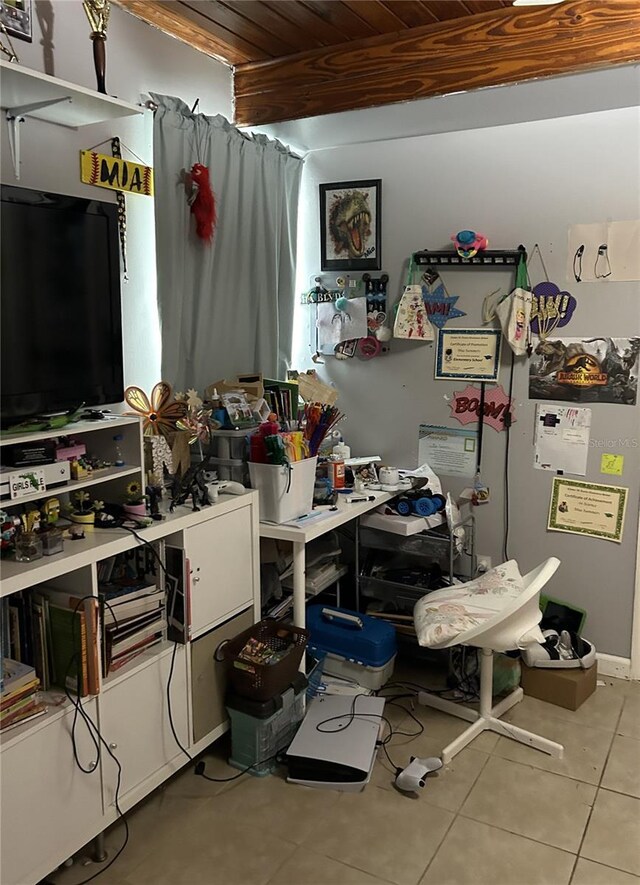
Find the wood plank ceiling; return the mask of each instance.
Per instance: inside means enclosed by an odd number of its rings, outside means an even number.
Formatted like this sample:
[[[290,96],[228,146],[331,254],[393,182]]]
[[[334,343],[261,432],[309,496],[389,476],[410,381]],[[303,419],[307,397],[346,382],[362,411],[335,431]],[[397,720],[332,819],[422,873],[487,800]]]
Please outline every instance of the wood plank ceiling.
[[[134,15],[234,68],[235,122],[241,125],[256,125],[390,103],[595,68],[640,61],[640,3],[636,0],[568,0],[556,6],[513,8],[511,0],[223,0],[113,0]]]

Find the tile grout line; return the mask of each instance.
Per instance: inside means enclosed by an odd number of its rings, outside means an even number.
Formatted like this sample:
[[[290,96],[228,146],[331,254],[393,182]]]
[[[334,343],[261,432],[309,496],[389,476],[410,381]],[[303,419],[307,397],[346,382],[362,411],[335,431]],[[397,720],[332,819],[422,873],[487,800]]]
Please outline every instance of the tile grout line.
[[[605,760],[600,777],[596,786],[596,792],[594,796],[593,804],[588,814],[585,826],[582,835],[569,881],[569,885],[573,882],[576,868],[578,863],[595,806],[601,787],[601,786],[611,754],[626,702],[626,696],[623,696],[623,701],[617,717],[610,744]]]
[[[448,834],[460,815],[460,810],[463,806],[470,793],[475,786],[490,758],[490,754],[486,754],[487,758],[482,765],[471,785],[467,793],[460,804],[458,811],[454,812],[453,818],[436,848],[431,859],[425,868],[418,882],[421,882],[424,877],[426,876],[430,867],[434,861]]]

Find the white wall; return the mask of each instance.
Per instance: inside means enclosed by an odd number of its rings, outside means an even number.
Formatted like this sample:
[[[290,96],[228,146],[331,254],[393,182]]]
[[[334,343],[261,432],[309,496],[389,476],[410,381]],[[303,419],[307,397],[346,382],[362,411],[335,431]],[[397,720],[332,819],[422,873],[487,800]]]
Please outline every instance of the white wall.
[[[492,248],[540,247],[551,279],[578,298],[578,308],[564,336],[626,336],[640,334],[640,295],[638,283],[577,284],[566,276],[567,227],[572,223],[632,219],[640,216],[640,115],[637,107],[526,123],[341,147],[312,153],[307,157],[303,185],[298,288],[307,289],[319,267],[318,183],[382,178],[382,259],[394,301],[400,293],[409,254],[421,248],[436,249],[450,246],[450,234],[469,227],[487,234]],[[552,476],[532,468],[533,403],[528,398],[526,366],[519,362],[515,373],[516,423],[512,431],[510,460],[511,520],[508,551],[526,571],[549,555],[558,555],[563,564],[549,588],[551,593],[588,610],[586,633],[602,652],[629,657],[630,647],[640,471],[640,407],[594,404],[587,480],[614,483],[630,487],[623,544],[545,531]],[[391,353],[368,362],[326,360],[320,372],[340,389],[339,407],[348,414],[343,433],[354,454],[381,454],[386,463],[415,466],[420,422],[458,426],[444,397],[465,386],[434,381],[434,349],[427,345],[393,341]],[[484,435],[483,477],[492,489],[492,502],[478,509],[478,550],[501,562],[504,527],[504,462],[506,434],[487,428]],[[461,295],[457,306],[468,313],[451,326],[479,326],[483,296],[498,286],[510,289],[511,278],[493,270],[445,271],[441,274],[451,294]],[[310,333],[304,326],[314,308],[299,307],[297,327],[298,367],[308,367]],[[603,450],[625,454],[624,474],[620,479],[599,473]],[[499,382],[508,387],[508,364],[505,352]],[[531,268],[533,284],[544,278],[538,261]],[[464,484],[453,481],[446,484],[456,493]]]
[[[106,44],[106,82],[108,93],[136,105],[150,91],[178,96],[191,106],[199,96],[201,113],[232,115],[230,69],[143,23],[112,4]],[[124,158],[136,159],[124,148],[125,144],[147,164],[152,164],[152,114],[148,110],[138,118],[127,118],[74,130],[29,119],[21,125],[22,158],[20,183],[14,177],[4,122],[1,129],[1,182],[115,202],[114,193],[81,184],[79,174],[79,151],[107,140],[102,152],[110,153],[109,139],[117,134],[122,141]],[[148,391],[160,378],[160,345],[155,284],[155,237],[153,200],[131,195],[127,199],[128,279],[122,282],[125,371],[125,384],[136,384]],[[35,0],[33,43],[14,40],[14,46],[22,65],[95,90],[96,85],[89,25],[80,0]]]

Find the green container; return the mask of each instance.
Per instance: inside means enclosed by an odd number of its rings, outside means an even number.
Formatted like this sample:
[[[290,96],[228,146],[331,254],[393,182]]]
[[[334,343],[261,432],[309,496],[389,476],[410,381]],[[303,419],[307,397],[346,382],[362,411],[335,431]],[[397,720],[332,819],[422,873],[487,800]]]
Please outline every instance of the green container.
[[[257,776],[265,776],[273,772],[276,766],[275,755],[287,747],[293,738],[304,716],[307,681],[301,674],[288,689],[270,700],[260,703],[232,694],[227,697],[226,704],[231,724],[231,738],[232,748],[229,764],[241,770],[248,769],[248,773]]]

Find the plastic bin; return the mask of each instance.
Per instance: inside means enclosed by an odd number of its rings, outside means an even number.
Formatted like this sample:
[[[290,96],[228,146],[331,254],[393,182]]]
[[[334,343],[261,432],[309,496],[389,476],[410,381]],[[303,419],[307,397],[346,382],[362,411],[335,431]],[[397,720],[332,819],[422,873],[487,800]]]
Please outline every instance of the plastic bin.
[[[260,520],[278,524],[295,519],[310,512],[312,508],[317,460],[317,456],[287,465],[272,465],[253,462],[249,464],[250,479],[252,488],[259,490],[259,504]]]
[[[231,736],[232,748],[229,764],[241,770],[248,769],[248,773],[257,776],[264,776],[271,773],[276,765],[275,755],[286,748],[293,738],[304,716],[307,681],[302,673],[298,675],[292,685],[282,693],[268,701],[262,702],[251,701],[231,693],[227,697],[226,705],[231,724]]]
[[[252,427],[242,430],[216,430],[212,432],[209,450],[210,462],[215,469],[220,480],[233,480],[247,486],[249,478],[247,462],[248,448],[248,436],[257,428]]]
[[[239,634],[222,647],[221,653],[226,661],[230,686],[235,693],[253,701],[267,701],[285,690],[288,685],[292,684],[298,672],[309,634],[306,629],[279,622],[273,619],[264,619],[255,625]],[[240,654],[251,638],[267,645],[269,649],[276,651],[286,650],[286,654],[280,660],[271,664],[251,663],[241,659]]]

